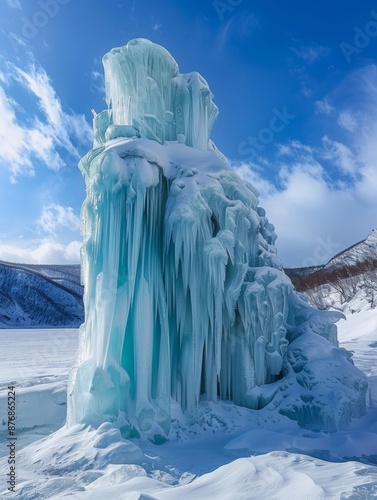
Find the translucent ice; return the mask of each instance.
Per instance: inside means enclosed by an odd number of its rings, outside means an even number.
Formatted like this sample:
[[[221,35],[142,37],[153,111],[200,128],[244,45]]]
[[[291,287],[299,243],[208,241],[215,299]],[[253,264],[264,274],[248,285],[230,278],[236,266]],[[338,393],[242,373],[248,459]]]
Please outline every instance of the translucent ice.
[[[108,109],[94,116],[95,146],[81,161],[80,167],[86,182],[87,196],[82,209],[83,261],[86,319],[82,327],[78,361],[70,376],[69,390],[68,423],[117,421],[124,436],[134,436],[144,431],[162,437],[169,432],[172,400],[185,411],[194,414],[200,398],[233,400],[236,404],[255,408],[268,405],[308,426],[313,424],[330,429],[341,427],[364,411],[366,383],[362,375],[337,348],[335,322],[339,316],[318,312],[297,296],[276,255],[274,228],[258,204],[258,192],[238,177],[210,141],[210,133],[217,111],[207,84],[198,74],[180,75],[176,63],[164,49],[145,40],[134,40],[124,47],[112,50],[104,59]],[[318,345],[326,345],[329,360],[336,360],[336,376],[316,369],[315,359],[308,360],[301,338],[307,339],[313,352],[320,358]]]
[[[116,127],[127,125],[134,126],[143,137],[155,140],[161,144],[165,141],[177,141],[201,150],[207,150],[210,146],[209,140],[212,127],[218,113],[218,109],[212,100],[213,96],[206,81],[196,72],[185,75],[179,73],[178,65],[169,53],[162,47],[144,39],[137,39],[129,42],[126,46],[111,50],[103,59],[105,71],[106,96],[109,109],[96,116],[95,123],[95,137],[97,146],[105,142],[105,131],[110,124]],[[122,134],[119,127],[118,134]]]

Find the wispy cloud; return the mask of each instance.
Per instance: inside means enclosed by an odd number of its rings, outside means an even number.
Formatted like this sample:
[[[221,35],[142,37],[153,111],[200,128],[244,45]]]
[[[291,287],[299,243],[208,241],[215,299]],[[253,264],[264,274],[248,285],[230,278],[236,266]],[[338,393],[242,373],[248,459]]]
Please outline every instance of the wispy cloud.
[[[315,108],[315,113],[318,114],[323,114],[329,116],[333,114],[335,110],[334,109],[334,108],[329,102],[327,98],[324,98],[326,99],[316,101],[314,104]]]
[[[106,92],[105,85],[105,81],[103,72],[100,72],[96,70],[93,70],[91,74],[91,83],[93,91],[97,94],[101,94],[104,98],[105,100]]]
[[[8,5],[12,8],[22,9],[20,8],[22,8],[19,0],[6,0]]]
[[[161,29],[162,25],[160,21],[156,18],[155,19],[152,15],[150,16],[152,24],[152,29],[155,31],[159,31]]]
[[[43,207],[40,217],[37,219],[36,224],[39,231],[52,235],[56,235],[58,229],[62,228],[62,227],[71,229],[73,231],[80,229],[80,219],[76,216],[72,207],[67,207],[56,204],[50,204]]]
[[[35,175],[35,160],[40,160],[48,169],[57,170],[63,167],[65,162],[58,149],[79,159],[78,144],[86,147],[90,144],[91,136],[91,130],[83,115],[79,115],[71,111],[64,111],[57,95],[45,70],[35,63],[29,66],[27,70],[22,69],[11,63],[7,63],[0,90],[0,114],[3,118],[0,122],[0,140],[5,147],[0,148],[0,162],[9,169],[11,182],[14,182],[22,175]],[[31,93],[39,109],[39,113],[28,123],[21,122],[17,115],[17,104],[6,92],[8,82],[16,83]]]
[[[291,46],[291,51],[299,58],[310,64],[314,63],[316,61],[329,55],[330,51],[328,47],[323,46],[316,44],[312,44],[314,45],[306,46],[302,45],[298,47]]]
[[[81,142],[87,142],[91,140],[91,129],[87,123],[83,115],[78,115],[73,112],[65,112],[47,74],[44,69],[34,64],[30,66],[28,71],[24,71],[14,66],[13,67],[13,74],[19,81],[26,88],[34,94],[38,101],[39,107],[44,114],[46,119],[45,124],[46,132],[51,127],[56,142],[79,159],[80,155],[71,140],[71,136],[75,137]]]
[[[348,111],[344,111],[339,113],[338,120],[338,124],[344,129],[350,132],[354,132],[357,129],[358,125],[356,117],[350,112]]]
[[[231,38],[236,37],[250,38],[255,32],[260,30],[260,20],[258,16],[251,12],[247,15],[243,15],[239,14],[234,15],[226,22],[224,26],[219,32],[217,42],[218,46],[218,50],[222,50]]]
[[[344,174],[348,174],[354,176],[357,174],[361,167],[352,151],[345,145],[339,142],[330,139],[326,136],[324,136],[323,141],[324,147],[323,154],[323,158],[329,161],[338,168],[340,172]]]
[[[0,161],[7,165],[11,173],[12,180],[18,175],[24,174],[29,175],[34,175],[34,170],[31,159],[33,150],[36,156],[40,155],[40,150],[36,151],[34,145],[32,145],[29,136],[29,130],[19,126],[16,117],[14,107],[11,100],[6,95],[3,88],[0,85],[0,115],[2,118],[0,121],[0,141],[2,145],[0,149]]]
[[[285,144],[278,144],[277,147],[278,148],[277,155],[280,156],[286,156],[291,157],[295,156],[296,160],[299,158],[301,162],[304,159],[308,160],[308,158],[311,158],[316,150],[311,146],[305,145],[297,140],[292,140]]]

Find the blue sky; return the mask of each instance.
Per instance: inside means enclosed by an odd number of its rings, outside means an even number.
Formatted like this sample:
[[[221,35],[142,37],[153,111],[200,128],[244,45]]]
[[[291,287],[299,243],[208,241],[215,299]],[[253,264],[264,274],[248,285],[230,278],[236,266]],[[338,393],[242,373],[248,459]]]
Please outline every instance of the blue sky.
[[[105,108],[101,57],[108,51],[137,37],[147,38],[166,47],[178,62],[181,72],[199,71],[209,83],[220,111],[211,137],[241,175],[251,181],[260,191],[260,201],[276,228],[279,254],[287,266],[312,265],[323,262],[347,246],[367,236],[377,224],[377,2],[277,0],[154,1],[145,0],[0,0],[0,260],[42,263],[79,263],[80,234],[79,216],[86,189],[76,163],[91,146],[91,108],[99,111]]]

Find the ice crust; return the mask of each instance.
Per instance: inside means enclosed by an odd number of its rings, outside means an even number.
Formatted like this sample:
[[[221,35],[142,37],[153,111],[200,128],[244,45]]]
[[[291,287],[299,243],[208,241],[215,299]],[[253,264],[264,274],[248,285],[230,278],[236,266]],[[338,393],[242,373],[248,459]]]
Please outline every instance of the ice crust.
[[[70,375],[67,425],[83,422],[99,424],[106,420],[118,423],[125,438],[149,432],[160,443],[169,434],[172,401],[194,417],[201,398],[212,401],[231,400],[236,404],[254,409],[268,407],[298,421],[302,426],[332,430],[344,428],[352,418],[364,414],[367,384],[361,372],[354,367],[348,355],[337,347],[335,323],[342,315],[317,311],[295,292],[276,255],[274,227],[258,203],[258,191],[241,180],[210,141],[210,132],[217,113],[208,85],[199,74],[179,75],[177,64],[166,50],[145,40],[138,39],[119,49],[114,49],[104,57],[108,109],[94,117],[95,146],[79,163],[88,189],[81,216],[83,237],[82,262],[86,318],[81,330],[78,360]]]

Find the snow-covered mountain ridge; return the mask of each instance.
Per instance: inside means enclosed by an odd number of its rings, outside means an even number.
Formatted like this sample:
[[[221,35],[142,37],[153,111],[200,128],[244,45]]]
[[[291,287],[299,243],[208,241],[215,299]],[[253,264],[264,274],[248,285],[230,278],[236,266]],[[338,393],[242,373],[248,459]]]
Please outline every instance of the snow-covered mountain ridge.
[[[363,301],[373,308],[377,306],[377,232],[375,228],[367,238],[341,252],[329,260],[327,264],[311,268],[286,269],[285,271],[291,279],[297,290],[303,292],[309,296],[311,304],[320,309],[325,309],[332,307],[343,310],[346,304]]]
[[[84,314],[82,299],[83,288],[80,284],[80,265],[64,266],[15,264],[0,261],[0,328],[26,328],[47,327],[52,328],[63,327],[76,328],[82,323]]]
[[[329,269],[337,267],[343,267],[346,265],[351,266],[377,259],[377,229],[373,229],[369,235],[364,239],[354,244],[335,255],[325,264],[320,264],[316,266],[291,268],[286,268],[285,271],[291,277],[298,278],[316,273],[325,269]]]
[[[324,267],[326,268],[341,267],[346,264],[352,266],[370,260],[377,260],[377,229],[373,229],[371,233],[363,240],[353,245],[332,257]]]

